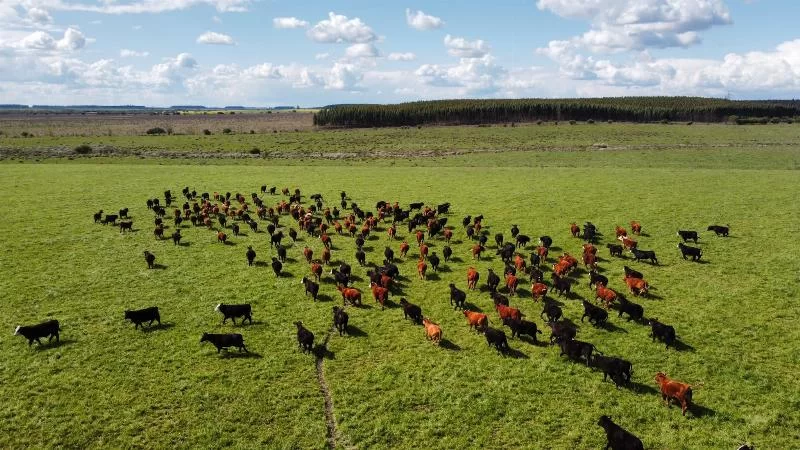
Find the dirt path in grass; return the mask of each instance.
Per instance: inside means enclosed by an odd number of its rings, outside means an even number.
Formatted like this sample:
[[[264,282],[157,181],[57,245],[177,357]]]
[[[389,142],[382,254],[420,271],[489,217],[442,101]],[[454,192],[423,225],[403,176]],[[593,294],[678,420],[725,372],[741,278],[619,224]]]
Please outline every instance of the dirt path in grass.
[[[336,449],[336,441],[337,435],[335,418],[333,412],[333,402],[331,394],[325,378],[323,365],[329,339],[334,330],[332,325],[327,333],[323,342],[317,349],[315,361],[317,378],[324,401],[324,407],[327,430],[326,440],[329,448]]]

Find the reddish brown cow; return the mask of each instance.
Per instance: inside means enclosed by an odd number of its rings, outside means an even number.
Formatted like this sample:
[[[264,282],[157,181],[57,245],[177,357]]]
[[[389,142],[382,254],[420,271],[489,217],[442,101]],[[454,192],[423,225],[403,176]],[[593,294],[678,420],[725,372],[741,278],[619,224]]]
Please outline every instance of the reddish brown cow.
[[[486,329],[488,326],[488,317],[486,314],[475,312],[468,310],[464,310],[463,313],[467,320],[470,329],[474,329],[478,331]]]
[[[516,295],[516,292],[518,284],[518,278],[514,275],[510,273],[506,275],[506,286],[510,296],[512,296]]]
[[[322,256],[321,257],[324,264],[327,265],[330,263],[331,257],[331,251],[328,247],[324,247],[322,252]]]
[[[537,302],[540,298],[545,299],[548,292],[548,288],[545,284],[536,282],[531,285],[531,290],[532,298]]]
[[[353,305],[361,305],[361,293],[358,289],[345,287],[340,284],[337,288],[341,294],[343,299],[343,304],[349,302]]]
[[[624,248],[629,250],[633,248],[637,248],[638,243],[635,241],[625,236],[621,236],[617,239],[621,241]]]
[[[423,323],[425,330],[427,340],[431,340],[435,344],[439,346],[442,338],[442,331],[440,326],[426,318],[423,318]]]
[[[473,259],[480,259],[481,255],[485,248],[481,245],[479,244],[475,244],[472,248],[471,250]]]
[[[671,406],[671,399],[675,399],[680,403],[683,415],[685,416],[687,410],[692,401],[692,386],[688,384],[672,380],[663,372],[658,372],[655,377],[655,382],[659,385],[662,397],[662,401],[666,402],[667,406]]]
[[[605,287],[601,282],[596,285],[596,300],[599,299],[604,303],[606,309],[609,309],[611,305],[617,298],[618,294],[613,290]]]
[[[544,262],[546,261],[548,256],[549,250],[548,248],[543,246],[539,246],[537,249],[537,254],[540,258],[540,262]]]
[[[424,239],[424,232],[420,231],[417,231],[416,234],[416,240],[418,244],[419,245],[421,246]]]
[[[468,289],[473,290],[476,288],[479,277],[479,273],[477,271],[474,267],[469,267],[467,271],[467,281]]]
[[[615,233],[617,238],[625,236],[627,236],[627,231],[623,228],[619,226],[616,226],[615,229]]]
[[[513,259],[515,267],[518,271],[522,271],[524,272],[526,268],[526,262],[524,258],[521,255],[517,254]]]
[[[450,229],[445,229],[443,233],[444,234],[444,238],[447,243],[449,243],[453,235],[453,231]]]
[[[225,243],[227,239],[227,235],[224,232],[220,231],[217,235],[218,242],[223,243]]]
[[[405,258],[410,248],[410,245],[406,242],[405,241],[400,244],[400,256],[404,258]]]
[[[337,233],[337,234],[341,235],[343,230],[343,228],[341,224],[337,221],[335,222],[334,223],[334,228]]]
[[[597,268],[597,257],[592,253],[584,253],[582,258],[583,260],[584,265],[591,270],[596,270]]]
[[[426,264],[424,259],[420,259],[417,265],[418,274],[420,279],[425,281],[426,277],[427,264]]]
[[[513,308],[499,303],[495,305],[495,310],[499,313],[501,320],[507,318],[511,318],[514,320],[521,320],[522,315],[519,309]]]
[[[308,247],[304,247],[303,252],[303,254],[305,258],[308,263],[311,263],[313,256],[313,251],[312,249]]]
[[[587,243],[582,246],[583,252],[584,254],[588,253],[595,254],[597,253],[597,249],[595,246],[590,243]]]
[[[569,271],[572,265],[567,261],[561,261],[552,265],[553,273],[561,277],[565,276]]]
[[[579,237],[580,233],[580,229],[578,225],[574,222],[570,224],[570,231],[572,236],[575,237]]]
[[[427,259],[429,251],[429,248],[426,244],[422,243],[419,248],[420,252],[420,258],[423,259]]]
[[[373,297],[381,306],[382,311],[385,307],[385,303],[388,297],[388,289],[378,285],[374,282],[370,284]]]
[[[641,233],[641,224],[637,221],[631,221],[630,224],[633,234],[634,233],[638,235],[642,234]]]
[[[316,262],[315,262],[313,263],[312,263],[310,268],[312,273],[318,281],[320,280],[322,273],[322,269],[323,271],[322,265]]]
[[[647,295],[649,288],[649,284],[645,280],[637,278],[630,277],[626,277],[624,280],[630,291],[633,295],[637,296],[642,295]]]
[[[320,237],[321,240],[326,249],[331,247],[331,240],[330,236],[326,234],[322,234]]]
[[[396,227],[393,225],[387,229],[387,235],[389,240],[393,240],[395,238],[396,232]]]

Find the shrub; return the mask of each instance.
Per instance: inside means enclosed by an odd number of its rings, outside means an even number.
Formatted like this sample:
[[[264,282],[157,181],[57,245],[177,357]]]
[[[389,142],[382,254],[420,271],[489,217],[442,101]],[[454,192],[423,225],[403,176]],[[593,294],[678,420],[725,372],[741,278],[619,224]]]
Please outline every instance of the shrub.
[[[778,124],[782,122],[781,121],[779,118],[775,117],[771,119],[770,122],[774,124]]]
[[[92,147],[88,145],[84,144],[78,146],[74,148],[74,152],[78,154],[88,154],[92,152]]]
[[[670,123],[668,119],[662,119],[661,122],[663,124],[668,124]]]
[[[145,134],[152,135],[157,135],[166,134],[166,130],[162,128],[158,127],[153,127],[155,128],[148,129]]]
[[[250,134],[255,134],[255,131],[251,129],[250,132]]]
[[[608,120],[608,122],[607,120],[608,124],[613,124],[613,120]]]
[[[586,123],[590,124],[594,124],[596,122],[592,119],[590,119],[586,121],[588,122]]]
[[[204,129],[203,132],[204,135],[209,136],[207,135],[212,135],[212,132],[208,129]]]
[[[273,129],[273,133],[277,133],[278,131],[275,129]]]
[[[173,133],[173,129],[170,127],[169,126],[166,130],[166,131],[168,135],[172,135]]]
[[[225,128],[222,130],[223,134],[230,134],[232,133],[232,129],[228,128]]]
[[[570,120],[569,123],[571,125],[575,125],[576,123],[576,121],[574,120]]]
[[[250,155],[251,154],[256,155],[261,153],[261,151],[258,147],[254,147],[249,150]]]
[[[30,137],[34,136],[26,131],[23,131],[21,134],[22,137],[29,137],[30,135]]]
[[[543,123],[543,121],[541,120],[537,120],[536,124],[538,125],[542,125]]]
[[[693,125],[693,121],[689,121],[691,122],[687,122],[686,125],[690,126]]]

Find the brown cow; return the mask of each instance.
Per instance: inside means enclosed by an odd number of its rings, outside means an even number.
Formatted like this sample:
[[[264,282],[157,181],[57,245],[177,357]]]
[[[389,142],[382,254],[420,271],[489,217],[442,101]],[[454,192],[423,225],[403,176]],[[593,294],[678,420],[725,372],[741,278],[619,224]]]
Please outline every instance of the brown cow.
[[[537,249],[537,255],[539,256],[540,260],[542,263],[546,261],[548,256],[549,250],[547,247],[543,246],[539,246]]]
[[[321,257],[324,264],[327,265],[330,263],[331,257],[331,251],[328,247],[324,247],[322,252],[322,256]]]
[[[506,306],[500,303],[495,305],[495,310],[499,313],[501,320],[509,317],[515,320],[521,320],[522,316],[523,316],[519,309]]]
[[[692,401],[692,386],[688,384],[672,380],[663,372],[658,372],[655,377],[655,382],[659,385],[662,396],[662,400],[666,403],[668,407],[671,407],[671,399],[675,399],[681,404],[682,414],[685,416],[687,410]]]
[[[224,232],[220,231],[217,235],[218,242],[225,243],[227,239],[227,235]]]
[[[425,280],[426,279],[426,275],[427,265],[424,260],[425,259],[420,259],[417,265],[418,275],[421,280]]]
[[[378,285],[373,282],[370,285],[373,296],[377,303],[381,304],[381,309],[384,310],[386,300],[388,299],[388,289]]]
[[[404,258],[405,258],[410,248],[410,245],[405,241],[403,241],[400,245],[400,256]]]
[[[437,324],[431,321],[427,318],[423,318],[423,324],[425,328],[426,339],[433,341],[436,345],[440,345],[442,337],[442,331],[441,327]]]
[[[524,272],[526,268],[526,262],[524,258],[520,255],[516,254],[513,260],[515,267],[518,271],[522,271]]]
[[[508,291],[510,296],[515,296],[518,284],[518,278],[514,275],[510,273],[506,275],[506,287]]]
[[[313,251],[312,249],[308,247],[304,247],[303,252],[303,254],[305,258],[308,263],[311,263],[313,256]]]
[[[482,245],[478,244],[475,244],[472,248],[471,250],[472,254],[472,258],[475,259],[475,258],[480,259],[481,255],[481,254],[485,249]]]
[[[625,236],[621,236],[617,239],[621,241],[624,248],[629,250],[633,248],[637,248],[638,243],[635,241]]]
[[[626,277],[624,280],[629,289],[630,293],[636,296],[643,295],[647,295],[649,288],[649,284],[645,280],[637,278],[630,277]]]
[[[424,239],[424,232],[420,231],[417,231],[416,234],[416,240],[418,244],[418,245],[422,245],[422,243]]]
[[[453,231],[450,229],[445,229],[443,233],[444,234],[444,238],[447,243],[450,243],[450,241],[453,235]]]
[[[638,235],[642,234],[641,233],[641,224],[637,221],[631,221],[630,224],[633,234],[634,233]]]
[[[618,294],[613,290],[605,287],[601,282],[596,285],[596,300],[601,298],[607,310],[611,305],[617,298]]]
[[[422,243],[419,248],[420,252],[420,258],[423,259],[427,259],[429,251],[429,248],[426,244]]]
[[[350,302],[353,305],[361,305],[361,292],[357,289],[353,288],[349,288],[339,285],[337,288],[341,294],[343,299],[343,306],[346,302]]]
[[[467,281],[468,289],[473,290],[476,288],[479,278],[479,274],[474,267],[469,267],[467,271]]]
[[[316,262],[315,262],[311,264],[311,271],[317,280],[318,281],[320,281],[323,269],[322,270],[322,265]]]
[[[580,229],[578,225],[574,222],[570,224],[570,231],[572,236],[575,237],[579,237],[580,233]]]
[[[474,329],[477,331],[485,330],[488,326],[488,317],[486,314],[475,312],[468,310],[464,310],[463,313],[466,318],[469,325],[470,329]]]
[[[531,285],[531,292],[533,300],[538,302],[539,299],[545,299],[548,292],[548,288],[545,284],[536,282]]]
[[[615,233],[617,238],[627,236],[627,231],[623,228],[619,226],[616,226],[615,229]]]

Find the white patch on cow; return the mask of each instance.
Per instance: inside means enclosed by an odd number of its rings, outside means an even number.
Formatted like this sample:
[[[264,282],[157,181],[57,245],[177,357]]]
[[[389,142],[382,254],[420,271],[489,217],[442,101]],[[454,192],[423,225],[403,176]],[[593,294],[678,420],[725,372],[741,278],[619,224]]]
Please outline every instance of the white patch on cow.
[[[219,312],[222,304],[219,304],[215,307],[215,311]]]
[[[14,335],[18,335],[20,334],[21,326],[17,326],[15,330]]]

